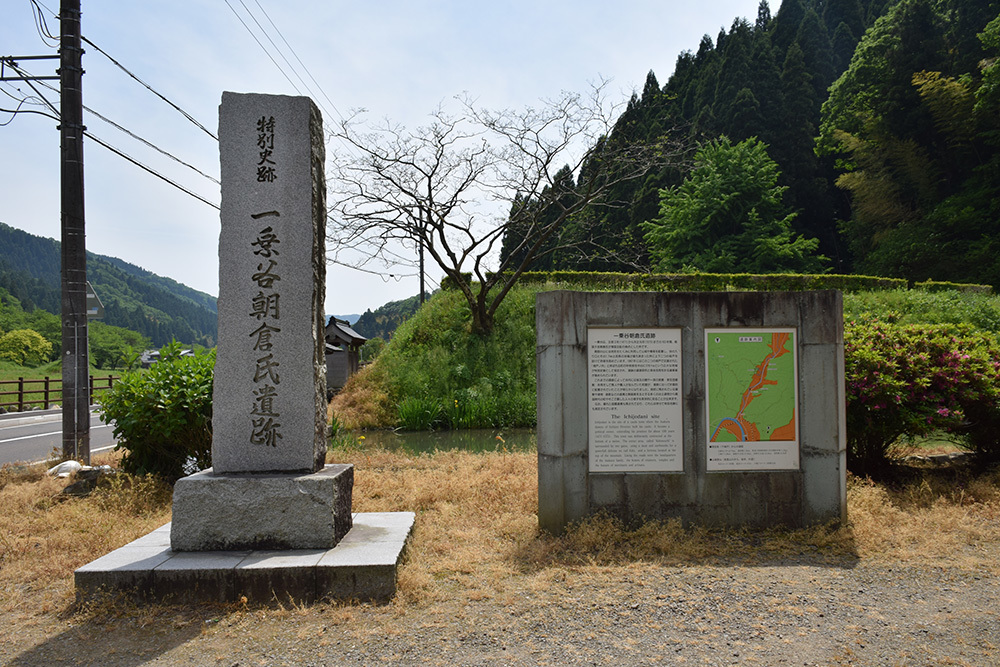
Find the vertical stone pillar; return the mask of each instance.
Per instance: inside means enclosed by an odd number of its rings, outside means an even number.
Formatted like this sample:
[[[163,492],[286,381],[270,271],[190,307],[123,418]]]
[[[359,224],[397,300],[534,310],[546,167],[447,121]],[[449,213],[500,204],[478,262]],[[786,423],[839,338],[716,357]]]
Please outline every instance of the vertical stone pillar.
[[[177,481],[174,492],[170,547],[177,551],[332,548],[351,528],[352,465],[324,465],[327,444],[324,322],[325,280],[325,216],[324,146],[320,113],[309,98],[265,95],[224,93],[220,113],[222,196],[220,246],[219,338],[214,378],[212,468]]]
[[[324,146],[320,113],[309,98],[225,92],[220,111],[220,139],[222,190],[220,257],[219,332],[213,403],[213,468],[216,474],[255,472],[314,472],[322,467],[326,449],[325,363],[323,331],[325,291],[325,223]]]

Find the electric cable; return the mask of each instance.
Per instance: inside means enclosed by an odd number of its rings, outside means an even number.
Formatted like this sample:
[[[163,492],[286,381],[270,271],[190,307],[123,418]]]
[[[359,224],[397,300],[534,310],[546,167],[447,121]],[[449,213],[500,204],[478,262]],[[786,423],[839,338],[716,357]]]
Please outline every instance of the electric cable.
[[[169,152],[94,110],[86,105],[82,105],[84,110],[116,128],[117,129],[174,161],[190,169],[209,180],[219,185],[222,185],[219,180]],[[42,85],[58,93],[59,91],[52,85],[42,81]]]
[[[296,92],[301,96],[302,93],[291,79],[261,42],[243,19],[228,0],[224,1],[247,31],[253,38],[275,66],[281,73]]]
[[[131,157],[119,149],[105,142],[88,131],[84,131],[84,135],[93,140],[102,146],[128,161],[185,193],[220,211],[219,205],[218,205],[179,184],[148,166]]]
[[[261,4],[260,0],[255,0],[255,2],[290,52],[322,95],[330,105],[334,112],[336,117],[343,121],[343,116],[321,86],[301,59],[281,31]]]
[[[313,100],[320,108],[326,117],[331,119],[335,117],[343,121],[343,116],[295,51],[276,24],[258,0],[254,2],[286,46],[288,50],[302,68],[306,74],[333,109],[333,113],[315,93],[284,54],[280,46],[276,44],[262,24],[243,0],[239,0],[240,4],[291,71],[307,90]],[[302,94],[299,88],[291,79],[286,71],[278,63],[247,23],[243,19],[232,4],[226,0],[228,6],[243,26],[298,94]],[[360,158],[355,148],[348,142],[344,142],[352,156]]]
[[[0,127],[4,127],[10,124],[19,113],[31,113],[41,115],[59,122],[59,118],[56,117],[44,112],[31,109],[21,109],[21,107],[27,100],[23,98],[17,108],[12,110],[0,107],[0,112],[11,114],[11,118],[4,122],[0,122]]]
[[[51,48],[58,48],[60,38],[52,34],[47,25],[42,9],[37,0],[29,0],[32,7],[32,13],[37,32],[44,43]],[[54,40],[54,43],[50,43],[49,40]]]
[[[260,32],[274,48],[274,50],[285,63],[310,95],[314,99],[316,96],[296,70],[295,68],[271,37],[269,33],[261,24],[253,13],[247,6],[244,0],[239,0],[241,5],[256,25]]]
[[[125,67],[118,61],[90,40],[85,37],[81,36],[81,40],[91,46],[107,58],[124,72],[147,89],[180,113],[188,120],[218,142],[218,137],[186,111],[166,97]]]
[[[383,279],[384,282],[389,282],[389,280],[394,280],[399,283],[404,278],[417,276],[417,274],[386,274],[352,265],[335,259],[326,258],[328,263],[336,265],[368,274],[377,276]]]

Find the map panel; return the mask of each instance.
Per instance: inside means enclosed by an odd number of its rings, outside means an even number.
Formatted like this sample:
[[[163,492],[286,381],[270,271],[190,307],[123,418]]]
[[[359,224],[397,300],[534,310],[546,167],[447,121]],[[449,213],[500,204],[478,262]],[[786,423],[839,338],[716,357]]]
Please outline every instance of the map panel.
[[[797,333],[795,329],[728,329],[706,329],[706,382],[708,431],[707,466],[708,471],[799,469],[797,381]]]

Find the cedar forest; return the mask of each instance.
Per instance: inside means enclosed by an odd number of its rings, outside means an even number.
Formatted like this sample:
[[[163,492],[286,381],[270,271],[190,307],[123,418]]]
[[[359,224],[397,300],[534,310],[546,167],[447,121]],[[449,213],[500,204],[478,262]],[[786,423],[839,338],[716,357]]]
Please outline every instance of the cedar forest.
[[[650,71],[641,94],[634,94],[605,142],[681,141],[692,147],[689,160],[628,184],[615,194],[620,206],[586,210],[567,225],[530,267],[534,270],[776,272],[834,271],[926,280],[1000,284],[1000,4],[985,0],[783,0],[773,17],[766,1],[761,1],[755,22],[739,18],[715,37],[704,36],[696,51],[681,52],[674,72],[663,86]],[[513,227],[505,240],[505,257],[519,231]],[[572,173],[562,173],[560,187],[574,187]]]

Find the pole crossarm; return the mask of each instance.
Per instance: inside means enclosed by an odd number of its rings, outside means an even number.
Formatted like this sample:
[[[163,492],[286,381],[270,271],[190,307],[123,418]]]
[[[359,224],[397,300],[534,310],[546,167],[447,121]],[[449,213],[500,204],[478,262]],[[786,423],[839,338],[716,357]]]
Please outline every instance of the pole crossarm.
[[[50,80],[60,80],[60,75],[44,76],[8,76],[4,73],[6,68],[16,69],[18,61],[29,60],[57,60],[61,57],[58,55],[38,55],[36,56],[0,56],[0,81],[27,81]]]

